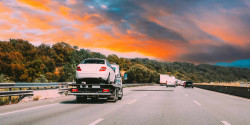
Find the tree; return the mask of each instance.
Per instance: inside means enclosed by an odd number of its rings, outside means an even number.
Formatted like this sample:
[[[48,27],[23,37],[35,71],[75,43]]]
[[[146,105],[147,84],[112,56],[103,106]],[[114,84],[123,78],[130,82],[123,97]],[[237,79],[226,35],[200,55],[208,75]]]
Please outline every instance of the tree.
[[[13,81],[10,81],[9,77],[5,76],[7,75],[1,74],[0,77],[0,83],[8,83]]]
[[[128,82],[137,83],[154,83],[152,82],[156,83],[159,78],[159,74],[156,74],[158,73],[154,71],[149,69],[146,67],[142,65],[138,64],[137,64],[133,66],[126,72],[128,76],[128,80],[127,80]]]
[[[33,81],[36,83],[48,83],[48,81],[45,77],[44,75],[39,75],[41,76],[37,78]]]

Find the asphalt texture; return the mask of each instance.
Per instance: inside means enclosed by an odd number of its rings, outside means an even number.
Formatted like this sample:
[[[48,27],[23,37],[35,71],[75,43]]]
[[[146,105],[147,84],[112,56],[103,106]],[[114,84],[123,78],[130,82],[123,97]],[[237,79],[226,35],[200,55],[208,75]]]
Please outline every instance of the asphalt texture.
[[[184,88],[181,86],[176,87],[154,86],[146,86],[142,87],[124,88],[124,94],[123,99],[116,102],[94,101],[89,100],[87,103],[77,103],[74,96],[70,96],[44,100],[8,105],[0,107],[0,125],[97,125],[95,124],[102,125],[224,125],[250,125],[250,100],[244,98],[233,96],[196,88]]]

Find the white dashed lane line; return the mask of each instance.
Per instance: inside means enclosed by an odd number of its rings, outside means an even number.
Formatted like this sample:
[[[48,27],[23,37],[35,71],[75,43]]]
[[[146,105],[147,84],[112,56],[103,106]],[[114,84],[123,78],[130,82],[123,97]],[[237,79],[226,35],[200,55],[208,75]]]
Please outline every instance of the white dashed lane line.
[[[132,101],[127,104],[131,104],[137,101],[135,100]]]
[[[103,120],[105,119],[103,118],[101,118],[89,124],[90,125],[95,125],[102,121]]]
[[[220,121],[225,125],[232,125],[226,121]]]
[[[36,107],[29,108],[15,111],[9,112],[4,113],[0,114],[0,116],[5,115],[11,114],[19,112],[31,110],[41,108],[50,106],[60,104],[58,103],[53,103],[55,104],[50,104]]]
[[[193,100],[193,102],[200,106],[201,106],[201,104],[195,100]]]

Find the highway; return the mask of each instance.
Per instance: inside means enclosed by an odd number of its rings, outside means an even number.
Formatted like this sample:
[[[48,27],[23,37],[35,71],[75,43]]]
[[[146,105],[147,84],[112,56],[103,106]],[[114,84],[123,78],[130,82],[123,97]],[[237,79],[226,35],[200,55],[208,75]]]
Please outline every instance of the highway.
[[[250,100],[238,97],[196,88],[184,88],[180,86],[175,88],[167,88],[164,86],[146,86],[140,87],[124,88],[124,94],[123,99],[115,103],[111,102],[97,102],[77,103],[74,96],[69,96],[57,98],[16,104],[3,106],[0,107],[0,125],[96,125],[94,124],[103,125],[224,125],[250,125]]]

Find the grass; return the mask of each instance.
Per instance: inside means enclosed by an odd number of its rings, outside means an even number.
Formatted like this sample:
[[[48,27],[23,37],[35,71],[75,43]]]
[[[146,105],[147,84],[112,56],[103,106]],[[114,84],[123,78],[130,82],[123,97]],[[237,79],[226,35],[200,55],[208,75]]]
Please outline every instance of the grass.
[[[33,96],[33,101],[38,101],[40,98],[40,96],[35,96],[34,98]]]
[[[9,99],[9,97],[0,97],[0,105],[5,105],[10,104]],[[11,99],[11,104],[13,104],[18,103],[19,97],[20,96],[12,96]]]
[[[9,97],[0,97],[0,105],[6,105],[10,104],[9,99]],[[11,99],[11,104],[13,104],[18,103],[19,97],[20,96],[12,96]],[[31,90],[48,89],[55,88],[57,87],[31,87]],[[33,97],[33,101],[38,101],[40,98],[40,96],[35,96],[37,97]],[[21,90],[18,88],[12,88],[11,91],[16,91]],[[9,91],[8,87],[7,89],[0,89],[0,91]],[[27,90],[30,88],[21,88],[22,91],[23,90]]]
[[[242,82],[214,82],[212,83],[196,83],[194,84],[201,85],[214,85],[227,86],[233,86],[240,87]],[[248,85],[244,84],[243,88],[244,87],[245,87]],[[249,82],[245,82],[243,83],[250,83]],[[247,86],[249,87],[250,87],[250,84]]]

